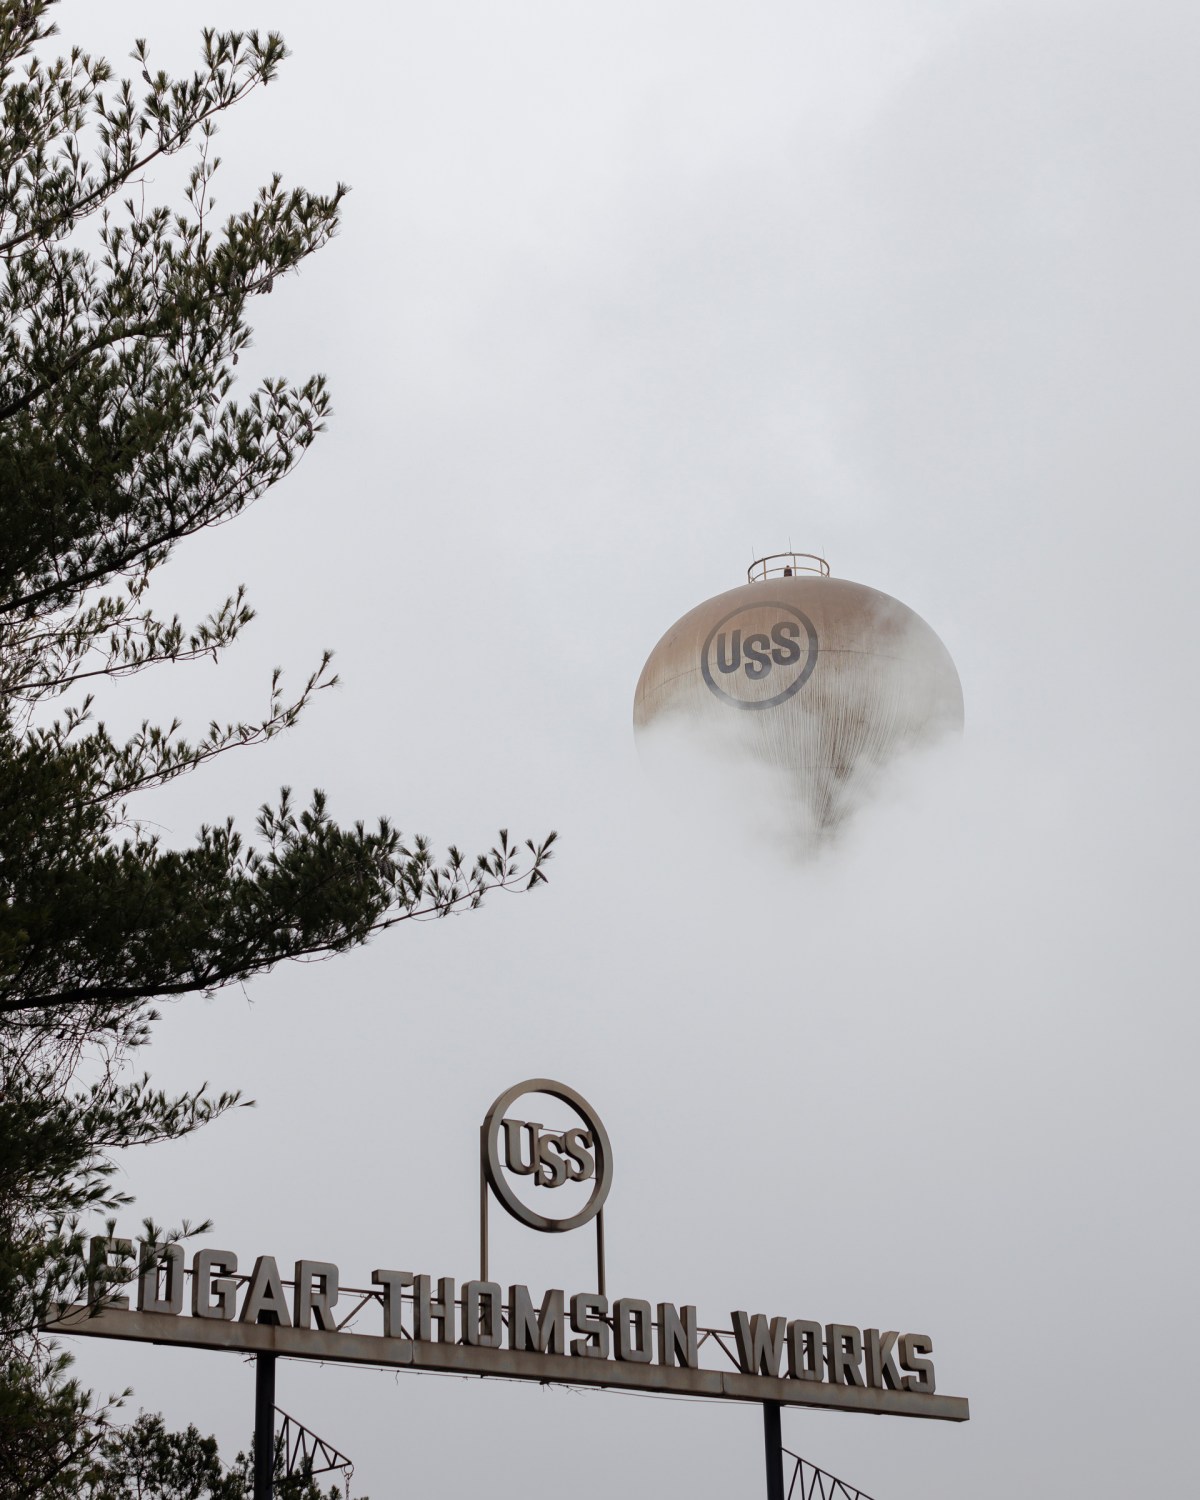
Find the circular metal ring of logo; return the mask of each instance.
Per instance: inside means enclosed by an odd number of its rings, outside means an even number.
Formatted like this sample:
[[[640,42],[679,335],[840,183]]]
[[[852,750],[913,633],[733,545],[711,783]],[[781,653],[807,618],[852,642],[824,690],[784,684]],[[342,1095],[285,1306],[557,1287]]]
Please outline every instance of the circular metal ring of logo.
[[[701,669],[703,678],[710,691],[723,702],[738,709],[754,711],[778,706],[792,697],[810,677],[817,663],[818,641],[816,629],[809,617],[797,608],[776,600],[764,600],[742,605],[718,621],[709,632],[701,651]],[[749,636],[745,645],[758,638],[764,645],[748,655],[745,667],[748,676],[767,675],[778,665],[788,666],[801,659],[800,638],[806,641],[807,653],[795,676],[781,691],[770,697],[754,700],[735,696],[718,685],[712,674],[711,651],[719,632],[741,613],[760,612],[765,609],[775,609],[790,617],[799,625],[785,632],[778,623],[769,635]],[[726,667],[724,654],[718,664],[718,670],[726,675],[736,672],[741,665],[741,632],[735,630]],[[760,675],[751,672],[751,658],[760,670]],[[719,650],[725,644],[722,634]]]
[[[582,1096],[565,1084],[547,1078],[532,1078],[510,1088],[498,1097],[485,1116],[483,1127],[485,1169],[488,1181],[501,1204],[511,1215],[531,1228],[545,1232],[567,1232],[588,1223],[602,1208],[611,1187],[612,1151],[607,1133],[597,1114]],[[582,1209],[563,1219],[548,1218],[528,1207],[516,1194],[504,1174],[500,1148],[500,1136],[504,1115],[517,1099],[528,1093],[540,1093],[553,1097],[570,1106],[584,1121],[595,1157],[595,1181],[591,1195]]]

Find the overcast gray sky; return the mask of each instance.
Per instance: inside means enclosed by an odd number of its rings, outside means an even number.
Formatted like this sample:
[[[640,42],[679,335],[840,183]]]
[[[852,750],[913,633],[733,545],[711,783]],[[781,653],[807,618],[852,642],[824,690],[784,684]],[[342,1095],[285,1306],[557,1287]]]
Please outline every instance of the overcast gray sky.
[[[785,1411],[784,1442],[882,1500],[1183,1490],[1194,1471],[1195,1175],[1195,736],[1197,77],[1200,12],[1189,0],[854,0],[382,4],[241,0],[65,0],[63,38],[121,59],[140,35],[165,67],[189,66],[201,25],[280,27],[296,55],[222,130],[221,206],[233,209],[275,168],[313,187],[353,184],[340,239],[261,308],[252,372],[330,375],[337,415],[299,472],[250,515],[179,553],[159,596],[199,614],[244,580],[262,614],[229,662],[137,680],[112,700],[116,721],[186,709],[192,723],[255,710],[277,661],[298,675],[330,644],[345,678],[293,734],[145,805],[172,839],[233,811],[247,820],[280,783],[325,787],[342,818],[391,813],[406,829],[480,848],[498,827],[564,836],[550,889],[452,922],[402,928],[363,952],[171,1008],[149,1060],[161,1083],[241,1085],[259,1105],[190,1142],[127,1158],[137,1217],[214,1216],[216,1242],[252,1255],[329,1257],[358,1285],[380,1264],[466,1278],[475,1265],[477,1123],[500,1088],[534,1073],[563,1077],[599,1108],[614,1142],[609,1284],[632,1295],[693,1302],[716,1324],[734,1308],[931,1332],[941,1389],[972,1398],[969,1426]],[[825,552],[835,572],[897,595],[933,624],[957,660],[968,709],[963,745],[905,770],[832,852],[799,866],[732,779],[665,804],[638,767],[629,725],[634,684],[654,641],[685,609],[741,581],[752,556],[791,545]],[[280,1366],[278,1402],[357,1460],[356,1491],[374,1496],[749,1496],[763,1489],[758,1411],[291,1364]],[[83,1377],[243,1446],[252,1427],[253,1369],[224,1355],[77,1343]],[[493,1257],[499,1279],[586,1288],[588,1236],[543,1239],[505,1225]]]

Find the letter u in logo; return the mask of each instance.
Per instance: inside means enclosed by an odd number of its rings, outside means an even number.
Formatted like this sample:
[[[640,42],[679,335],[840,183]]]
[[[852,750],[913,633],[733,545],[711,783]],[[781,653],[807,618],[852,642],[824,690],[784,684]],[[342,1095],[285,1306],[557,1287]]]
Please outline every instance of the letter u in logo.
[[[724,632],[718,635],[716,645],[716,667],[721,673],[727,675],[737,671],[741,663],[741,653],[742,633],[740,628],[731,632],[731,656],[727,659],[725,651],[726,637]]]
[[[505,1163],[509,1170],[518,1175],[530,1175],[535,1171],[539,1163],[539,1138],[542,1126],[538,1123],[506,1119],[502,1121],[504,1133],[505,1155]],[[528,1132],[529,1146],[529,1162],[522,1162],[520,1139],[522,1130]]]

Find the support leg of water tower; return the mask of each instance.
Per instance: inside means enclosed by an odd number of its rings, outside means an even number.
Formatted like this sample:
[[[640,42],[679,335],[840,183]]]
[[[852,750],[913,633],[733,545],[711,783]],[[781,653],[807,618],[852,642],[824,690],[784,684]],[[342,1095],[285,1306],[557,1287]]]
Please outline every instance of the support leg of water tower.
[[[273,1500],[275,1391],[275,1373],[276,1355],[272,1353],[258,1353],[255,1359],[255,1371],[254,1484],[253,1493],[254,1500]]]
[[[763,1403],[765,1452],[767,1483],[767,1500],[785,1500],[783,1455],[781,1431],[780,1403],[767,1401]]]

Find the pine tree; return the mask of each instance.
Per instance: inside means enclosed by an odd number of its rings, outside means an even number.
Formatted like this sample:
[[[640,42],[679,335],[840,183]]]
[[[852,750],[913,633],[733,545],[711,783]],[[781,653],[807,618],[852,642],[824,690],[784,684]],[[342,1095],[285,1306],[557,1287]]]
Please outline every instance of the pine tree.
[[[235,367],[248,346],[250,305],[330,241],[346,189],[318,195],[271,177],[250,206],[218,222],[213,191],[217,122],[274,78],[287,52],[278,34],[204,31],[200,67],[178,79],[153,68],[145,42],[135,44],[132,81],[78,48],[54,56],[51,0],[0,1],[0,864],[0,1493],[31,1494],[69,1484],[104,1433],[107,1410],[69,1379],[61,1355],[35,1332],[50,1303],[79,1297],[85,1282],[78,1222],[83,1213],[115,1213],[127,1200],[111,1186],[111,1153],[127,1145],[178,1138],[235,1106],[237,1093],[165,1095],[128,1071],[154,1026],[154,1000],[213,990],[291,959],[339,952],[403,920],[476,907],[490,888],[530,889],[542,881],[554,836],[520,849],[507,838],[472,861],[453,848],[439,859],[424,838],[404,840],[391,822],[337,824],[321,791],[302,807],[286,788],[245,833],[231,821],[201,828],[193,844],[171,848],[135,820],[136,795],[277,736],[335,679],[327,655],[290,698],[276,674],[261,719],[211,725],[189,738],[179,720],[115,738],[94,715],[89,683],[122,680],[162,664],[221,658],[254,616],[239,588],[193,628],[150,607],[150,577],[188,537],[231,520],[289,473],[323,427],[329,399],[322,377],[243,386]],[[147,202],[148,173],[182,152],[191,155],[181,199],[173,208]]]

